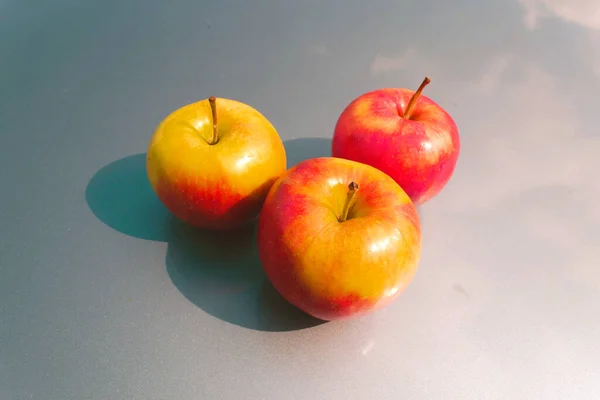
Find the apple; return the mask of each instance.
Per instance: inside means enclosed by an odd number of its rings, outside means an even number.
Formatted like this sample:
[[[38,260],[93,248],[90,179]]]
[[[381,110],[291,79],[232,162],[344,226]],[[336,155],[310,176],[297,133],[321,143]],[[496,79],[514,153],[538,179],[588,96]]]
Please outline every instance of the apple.
[[[163,204],[179,219],[193,226],[206,229],[224,230],[239,227],[258,217],[263,202],[271,186],[286,170],[286,154],[282,141],[274,127],[266,117],[249,105],[230,99],[210,97],[184,106],[171,113],[158,126],[149,143],[146,164],[147,175],[152,188]]]
[[[460,150],[460,141],[458,129],[453,119],[441,106],[422,94],[424,87],[431,82],[427,76],[417,91],[401,88],[387,88],[371,91],[358,97],[348,104],[339,117],[335,127],[332,143],[332,156],[358,161],[375,167],[391,176],[405,191],[418,206],[435,197],[447,184],[454,172]]]
[[[388,175],[371,166],[350,160],[331,157],[320,157],[302,161],[288,170],[270,189],[259,217],[257,239],[260,260],[267,276],[277,291],[289,302],[306,313],[323,320],[332,320],[361,316],[386,306],[410,284],[416,272],[421,252],[421,234],[420,221],[415,205],[401,187]]]

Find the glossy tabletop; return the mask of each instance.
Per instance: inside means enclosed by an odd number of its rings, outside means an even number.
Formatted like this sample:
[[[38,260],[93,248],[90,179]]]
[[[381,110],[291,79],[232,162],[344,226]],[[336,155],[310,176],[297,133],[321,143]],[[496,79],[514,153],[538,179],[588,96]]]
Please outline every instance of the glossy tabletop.
[[[0,0],[0,349],[0,399],[70,400],[97,399],[317,400],[346,399],[592,400],[600,398],[600,161],[600,4],[597,0],[307,1]],[[366,91],[389,86],[416,88],[426,74],[433,80],[424,92],[454,116],[463,142],[455,175],[441,194],[420,209],[423,232],[422,258],[413,284],[388,308],[359,319],[322,324],[291,307],[275,292],[262,273],[252,230],[233,237],[195,232],[174,221],[150,189],[144,170],[144,154],[156,125],[176,107],[214,95],[250,103],[272,121],[285,143],[290,166],[304,159],[330,154],[331,136],[337,118],[349,101]]]

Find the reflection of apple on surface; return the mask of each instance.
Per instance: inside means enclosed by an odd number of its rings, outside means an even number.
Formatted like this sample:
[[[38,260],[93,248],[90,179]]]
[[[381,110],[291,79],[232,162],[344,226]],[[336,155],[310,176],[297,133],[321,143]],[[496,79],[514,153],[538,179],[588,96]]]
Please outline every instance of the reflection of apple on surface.
[[[334,132],[332,147],[332,156],[358,161],[375,167],[389,175],[400,185],[416,204],[422,204],[434,197],[443,189],[453,174],[460,151],[460,143],[458,129],[451,116],[441,107],[432,100],[421,95],[423,88],[431,81],[426,77],[417,91],[399,88],[387,88],[368,92],[355,99],[344,109],[337,122]]]
[[[415,206],[408,196],[392,178],[373,167],[349,160],[322,156],[304,161],[291,168],[272,187],[266,199],[259,219],[258,236],[259,255],[266,273],[273,285],[286,300],[309,314],[324,320],[330,320],[362,315],[389,304],[410,284],[416,272],[421,250],[421,234],[419,217]]]
[[[147,155],[147,174],[151,185],[158,197],[177,218],[193,226],[210,229],[226,229],[240,226],[258,216],[263,202],[271,186],[286,170],[286,156],[283,144],[275,128],[260,112],[250,106],[234,100],[212,97],[186,106],[173,112],[160,123],[150,142]]]

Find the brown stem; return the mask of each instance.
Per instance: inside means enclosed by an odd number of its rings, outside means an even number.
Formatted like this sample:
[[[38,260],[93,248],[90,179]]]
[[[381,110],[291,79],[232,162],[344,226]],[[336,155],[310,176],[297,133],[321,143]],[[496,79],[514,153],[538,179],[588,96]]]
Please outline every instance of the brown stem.
[[[348,191],[346,199],[342,213],[339,222],[343,222],[347,220],[350,207],[351,204],[359,188],[358,184],[354,182],[351,182],[348,187]]]
[[[208,98],[212,113],[213,127],[213,135],[210,144],[212,145],[216,144],[219,140],[218,131],[218,120],[217,116],[216,99],[213,95],[209,99]]]
[[[405,112],[404,113],[403,118],[408,119],[410,119],[411,114],[423,90],[431,81],[429,77],[425,77],[421,84],[417,90],[413,95],[410,100]]]

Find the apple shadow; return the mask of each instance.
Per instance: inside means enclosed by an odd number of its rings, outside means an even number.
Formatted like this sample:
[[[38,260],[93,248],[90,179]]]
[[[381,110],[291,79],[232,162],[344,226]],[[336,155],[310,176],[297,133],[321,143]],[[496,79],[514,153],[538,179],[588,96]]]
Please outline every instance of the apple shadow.
[[[164,242],[168,241],[170,237],[170,224],[174,217],[163,205],[153,191],[147,179],[145,167],[146,157],[145,153],[130,156],[113,162],[100,169],[92,178],[86,187],[85,196],[88,207],[99,220],[111,228],[126,235],[142,239]]]
[[[256,240],[256,221],[241,229],[225,232],[206,231],[192,227],[176,219],[158,199],[148,183],[145,167],[146,154],[142,153],[123,158],[107,165],[99,170],[88,183],[85,193],[86,202],[91,211],[102,223],[119,232],[137,238],[168,243],[165,261],[167,274],[175,286],[186,299],[207,313],[224,321],[253,330],[264,331],[289,331],[305,329],[319,325],[325,322],[310,316],[287,302],[278,294],[264,274],[258,255]]]
[[[256,222],[240,229],[223,232],[211,232],[196,229],[175,220],[172,226],[173,235],[168,246],[166,261],[167,272],[173,283],[188,300],[210,314],[224,320],[252,329],[266,331],[283,331],[298,330],[324,323],[310,316],[288,303],[278,294],[264,274],[260,261],[256,241]]]

